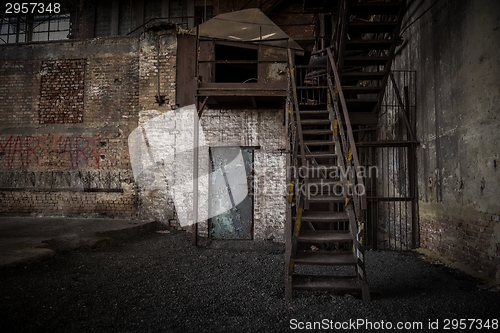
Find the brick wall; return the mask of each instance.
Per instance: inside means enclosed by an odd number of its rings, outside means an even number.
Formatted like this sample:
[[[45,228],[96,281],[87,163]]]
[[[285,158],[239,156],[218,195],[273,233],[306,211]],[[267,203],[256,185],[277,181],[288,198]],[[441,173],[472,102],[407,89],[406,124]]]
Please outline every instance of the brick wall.
[[[137,127],[139,109],[156,105],[157,38],[153,35],[139,39],[135,37],[125,37],[74,42],[38,43],[23,45],[2,45],[0,53],[0,76],[2,80],[0,93],[0,214],[128,217],[149,217],[141,215],[141,200],[132,174],[127,140],[130,132]],[[175,33],[168,38],[162,37],[159,44],[168,51],[160,52],[162,95],[174,104],[175,68],[173,64],[175,60],[176,39]],[[161,107],[171,109],[171,105],[166,103]]]
[[[286,175],[285,130],[282,124],[283,111],[279,109],[237,110],[211,110],[204,110],[201,120],[199,159],[199,203],[198,208],[200,221],[210,217],[208,205],[210,172],[209,147],[229,146],[234,147],[254,147],[253,181],[253,238],[257,240],[269,239],[279,241],[284,241]],[[141,111],[141,126],[129,143],[133,148],[136,169],[143,211],[157,218],[168,218],[171,225],[185,225],[193,220],[193,152],[194,110],[184,110],[176,111]],[[203,222],[199,224],[199,234],[205,238],[209,232],[207,223]],[[174,203],[180,203],[173,213],[170,209]],[[143,172],[138,172],[139,167]]]
[[[272,17],[273,22],[277,25],[286,33],[292,38],[303,37],[312,37],[314,33],[314,14],[310,13],[304,13],[302,1],[294,1],[288,6],[287,6],[281,11]]]
[[[176,112],[175,92],[177,43],[174,31],[155,33],[148,33],[141,37],[116,37],[80,41],[1,46],[0,59],[0,75],[9,79],[9,84],[0,84],[0,115],[3,121],[0,126],[0,214],[14,214],[148,218],[174,225],[179,225],[178,213],[193,214],[188,204],[175,207],[167,186],[175,185],[162,181],[159,188],[138,187],[131,166],[129,135],[140,125],[146,128],[149,120]],[[263,110],[206,110],[200,123],[210,146],[230,145],[256,147],[254,159],[255,179],[254,218],[254,238],[282,241],[285,216],[285,135],[282,119],[283,113],[281,109]],[[188,140],[192,138],[192,131],[186,131],[184,140],[160,141],[167,149],[182,150]],[[159,124],[159,134],[176,136],[176,123]],[[147,176],[168,178],[163,169],[154,167]],[[209,163],[207,155],[200,157],[201,172],[208,172]],[[200,233],[206,236],[208,231],[206,222],[200,226]],[[191,127],[193,120],[186,120]],[[178,166],[172,173],[184,167]]]
[[[253,237],[258,240],[271,239],[278,241],[284,241],[284,229],[286,206],[285,200],[286,182],[286,156],[283,152],[285,147],[285,129],[283,125],[283,112],[279,109],[261,109],[257,110],[208,110],[204,112],[201,122],[209,146],[231,146],[258,147],[254,152],[254,226]],[[200,226],[200,232],[206,232],[206,227]]]
[[[420,233],[421,246],[427,248],[475,270],[500,279],[500,206],[497,201],[500,196],[500,178],[498,172],[500,133],[498,102],[499,98],[498,81],[500,70],[497,57],[492,56],[500,47],[500,40],[496,29],[500,10],[492,1],[461,1],[455,2],[439,3],[412,25],[403,35],[406,43],[398,53],[393,68],[417,70],[417,139],[421,142],[417,149]],[[417,8],[409,8],[407,22],[411,22],[434,2],[427,0]]]
[[[84,97],[84,87],[85,67],[86,61],[81,59],[55,60],[42,61],[41,70],[41,81],[39,111],[39,123],[83,123]]]

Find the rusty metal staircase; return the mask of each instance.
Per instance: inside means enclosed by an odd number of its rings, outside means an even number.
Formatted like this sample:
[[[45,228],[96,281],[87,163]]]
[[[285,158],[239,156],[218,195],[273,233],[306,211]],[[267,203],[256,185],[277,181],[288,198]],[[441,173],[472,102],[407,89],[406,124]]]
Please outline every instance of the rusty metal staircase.
[[[289,175],[290,185],[289,197],[290,219],[286,231],[286,274],[285,296],[290,300],[293,290],[330,290],[360,293],[363,300],[369,300],[370,296],[366,274],[363,243],[364,233],[363,211],[367,205],[361,165],[358,158],[353,128],[366,127],[377,125],[378,115],[399,35],[401,21],[406,5],[406,1],[357,1],[341,0],[337,9],[337,22],[330,47],[314,53],[316,60],[305,66],[294,66],[293,54],[289,53],[290,79],[290,91],[287,106],[287,116],[291,171]],[[318,266],[329,267],[322,270]]]

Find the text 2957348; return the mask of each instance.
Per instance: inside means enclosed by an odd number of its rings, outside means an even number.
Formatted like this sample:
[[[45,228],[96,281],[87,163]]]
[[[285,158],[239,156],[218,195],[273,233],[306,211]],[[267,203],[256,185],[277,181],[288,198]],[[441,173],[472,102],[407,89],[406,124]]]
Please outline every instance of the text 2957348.
[[[5,14],[49,14],[56,13],[54,14],[60,13],[61,9],[60,3],[46,3],[38,2],[16,3],[18,2],[12,3],[9,2],[5,4]]]

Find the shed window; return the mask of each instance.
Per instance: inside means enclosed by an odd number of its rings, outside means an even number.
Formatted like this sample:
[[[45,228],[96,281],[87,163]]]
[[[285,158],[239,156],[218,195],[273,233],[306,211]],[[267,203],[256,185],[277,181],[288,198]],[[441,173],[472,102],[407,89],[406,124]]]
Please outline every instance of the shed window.
[[[215,70],[215,82],[222,83],[256,83],[258,76],[258,48],[247,48],[216,44],[215,47],[215,57],[216,61]]]

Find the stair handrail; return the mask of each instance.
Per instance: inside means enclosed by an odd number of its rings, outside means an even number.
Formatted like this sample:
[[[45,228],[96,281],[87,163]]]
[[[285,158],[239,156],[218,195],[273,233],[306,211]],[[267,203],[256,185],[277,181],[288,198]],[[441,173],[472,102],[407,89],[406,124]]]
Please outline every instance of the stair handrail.
[[[347,27],[349,19],[348,13],[350,9],[350,2],[346,0],[340,0],[338,9],[337,14],[337,23],[334,36],[335,54],[335,62],[338,66],[342,70],[344,61],[343,56],[345,50],[346,38],[348,38],[347,33]]]
[[[295,124],[298,136],[299,144],[301,159],[301,166],[304,167],[306,166],[306,160],[302,129],[297,92],[296,82],[295,67],[292,52],[289,48],[288,57],[289,73],[291,80],[291,85],[293,106],[295,113]],[[299,192],[302,190],[302,185],[303,185],[308,194],[308,179],[307,174],[304,178],[304,184],[300,184],[297,182],[295,185]],[[306,195],[304,199],[304,204],[307,210],[308,206],[308,196]]]
[[[328,56],[327,60],[332,70],[334,76],[335,84],[334,86],[328,73],[327,77],[330,93],[333,97],[338,95],[342,108],[343,120],[345,124],[345,130],[342,126],[338,126],[340,133],[344,131],[345,143],[345,147],[347,151],[344,152],[345,166],[354,164],[353,180],[351,179],[351,172],[347,173],[348,179],[352,180],[351,184],[353,187],[353,199],[355,204],[356,216],[361,216],[359,209],[359,207],[363,210],[367,209],[366,193],[363,178],[358,176],[358,172],[361,171],[361,168],[351,124],[345,98],[342,88],[339,74],[331,51],[328,47],[326,50]],[[356,186],[362,187],[363,191],[362,193],[357,193]],[[352,164],[350,158],[352,155]]]

